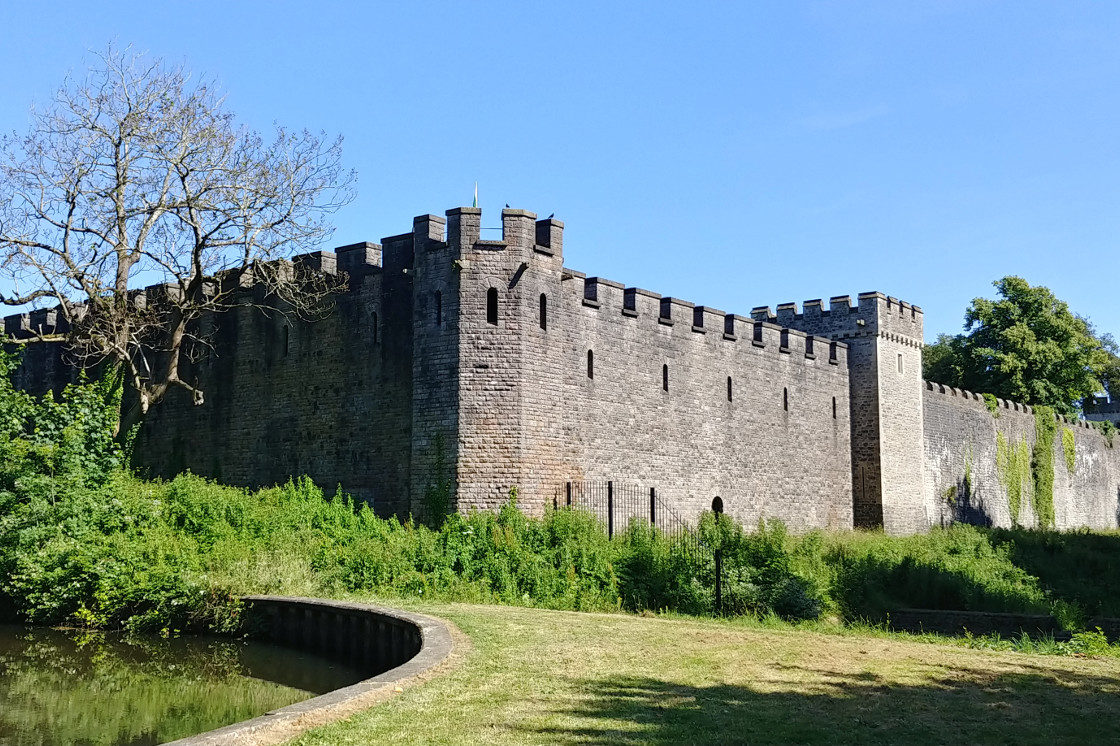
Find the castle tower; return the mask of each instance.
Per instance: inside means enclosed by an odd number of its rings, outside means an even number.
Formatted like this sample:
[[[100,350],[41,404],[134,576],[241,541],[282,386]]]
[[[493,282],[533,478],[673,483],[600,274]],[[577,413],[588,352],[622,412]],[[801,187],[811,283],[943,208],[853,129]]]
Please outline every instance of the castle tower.
[[[552,219],[538,220],[530,211],[503,209],[501,238],[482,238],[481,209],[462,207],[446,211],[446,219],[432,215],[416,217],[412,233],[384,240],[387,246],[396,241],[411,243],[412,303],[412,413],[411,500],[414,513],[422,514],[432,507],[432,498],[451,497],[448,509],[493,509],[507,500],[512,486],[520,490],[522,507],[534,512],[544,501],[542,486],[558,479],[561,434],[555,425],[561,420],[562,348],[549,337],[549,323],[555,336],[559,318],[563,223]]]
[[[480,211],[462,207],[449,213],[449,241],[458,243],[461,258],[458,271],[460,314],[458,318],[459,341],[458,422],[458,509],[493,509],[508,499],[510,487],[518,487],[522,507],[533,512],[544,502],[540,486],[554,481],[562,434],[556,426],[561,421],[562,345],[555,343],[559,318],[563,223],[554,219],[537,220],[531,211],[503,209],[501,240],[480,238]]]
[[[793,303],[779,305],[775,316],[764,306],[751,311],[756,320],[768,321],[849,344],[853,509],[856,528],[881,527],[894,534],[927,530],[929,523],[922,502],[923,456],[923,420],[921,354],[923,336],[922,309],[876,292],[860,293],[857,306],[852,306],[850,296],[831,297],[828,311],[823,309],[820,300],[806,301],[800,314]]]

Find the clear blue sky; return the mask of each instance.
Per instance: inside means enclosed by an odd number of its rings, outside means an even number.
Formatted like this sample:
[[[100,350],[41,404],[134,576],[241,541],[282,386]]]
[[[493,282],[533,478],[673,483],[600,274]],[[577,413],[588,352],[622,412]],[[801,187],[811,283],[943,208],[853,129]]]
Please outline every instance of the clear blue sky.
[[[1011,273],[1048,286],[1101,329],[1120,334],[1116,289],[1120,273],[1120,3],[988,2],[556,3],[146,2],[5,3],[1,8],[0,129],[25,129],[29,103],[47,97],[69,70],[82,70],[89,51],[114,39],[218,76],[227,89],[229,106],[253,126],[267,129],[274,122],[344,134],[346,160],[358,173],[358,199],[337,217],[336,245],[409,231],[412,216],[469,203],[477,179],[485,225],[497,225],[504,202],[566,221],[566,265],[582,271],[741,314],[761,305],[876,289],[924,306],[928,342],[940,331],[956,332],[971,297],[992,294],[991,280]]]

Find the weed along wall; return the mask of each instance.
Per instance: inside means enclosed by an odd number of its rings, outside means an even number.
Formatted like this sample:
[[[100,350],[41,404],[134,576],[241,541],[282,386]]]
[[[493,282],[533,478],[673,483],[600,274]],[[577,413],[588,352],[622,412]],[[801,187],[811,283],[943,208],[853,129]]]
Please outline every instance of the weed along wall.
[[[1120,437],[1114,445],[1098,430],[1083,422],[1054,416],[1048,409],[1031,407],[927,382],[924,394],[924,430],[925,468],[923,501],[932,526],[959,521],[994,526],[1048,526],[1060,529],[1089,528],[1114,529],[1120,521]]]

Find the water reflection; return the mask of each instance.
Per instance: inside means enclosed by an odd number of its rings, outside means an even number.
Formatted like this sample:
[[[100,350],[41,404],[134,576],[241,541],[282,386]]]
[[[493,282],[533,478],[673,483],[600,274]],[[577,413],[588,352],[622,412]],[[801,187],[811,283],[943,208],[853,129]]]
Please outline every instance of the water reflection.
[[[361,680],[360,672],[313,655],[263,643],[195,637],[168,640],[0,625],[0,746],[60,746],[72,744],[156,744],[242,720]]]

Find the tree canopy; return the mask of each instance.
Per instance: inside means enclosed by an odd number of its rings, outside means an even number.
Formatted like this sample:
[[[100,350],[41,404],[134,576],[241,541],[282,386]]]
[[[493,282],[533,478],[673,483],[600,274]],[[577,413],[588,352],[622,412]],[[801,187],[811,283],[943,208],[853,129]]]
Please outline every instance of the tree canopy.
[[[1120,382],[1120,361],[1114,356],[1116,345],[1106,334],[1099,338],[1088,321],[1076,315],[1045,286],[1032,286],[1021,277],[1007,276],[993,283],[999,295],[998,299],[975,298],[966,311],[963,335],[939,335],[936,343],[926,347],[923,361],[924,375],[927,379],[1032,405],[1046,405],[1066,413],[1073,413],[1081,403],[1104,387],[1103,379],[1114,385]]]
[[[210,344],[200,318],[250,302],[287,313],[309,313],[335,287],[309,269],[282,260],[294,253],[317,248],[332,232],[327,216],[350,199],[352,176],[341,167],[341,140],[326,141],[322,135],[279,128],[269,140],[237,122],[212,82],[192,76],[184,67],[109,48],[80,80],[67,79],[45,107],[33,109],[28,133],[6,135],[0,142],[0,304],[57,308],[59,327],[78,364],[107,364],[119,371],[133,392],[131,412],[122,413],[122,430],[138,420],[172,388],[186,389],[201,404],[204,393],[182,373],[182,361]],[[137,293],[135,286],[164,283],[152,298]],[[247,284],[268,289],[249,299]]]

